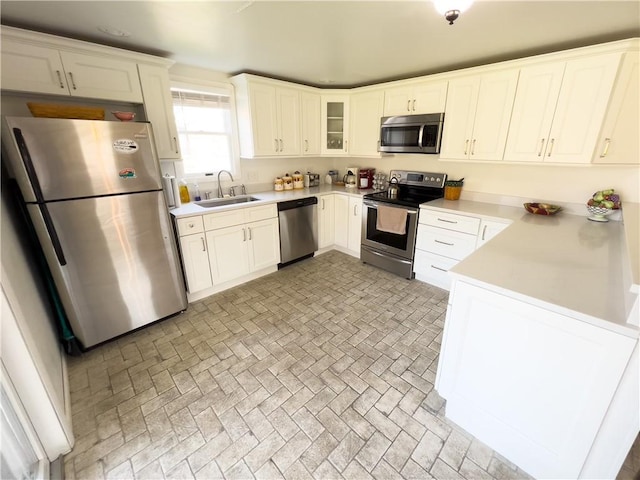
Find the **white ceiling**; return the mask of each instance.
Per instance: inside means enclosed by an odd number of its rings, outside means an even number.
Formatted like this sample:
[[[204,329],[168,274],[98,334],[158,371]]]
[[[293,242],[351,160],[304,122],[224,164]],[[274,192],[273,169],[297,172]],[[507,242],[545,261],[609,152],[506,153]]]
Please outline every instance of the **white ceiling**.
[[[202,67],[228,74],[250,72],[317,86],[356,86],[476,65],[619,39],[640,36],[640,0],[572,1],[531,0],[525,1],[479,0],[451,26],[439,15],[429,0],[351,1],[20,1],[1,0],[0,21],[4,24],[105,44],[171,58],[179,63]],[[98,31],[100,25],[132,33],[128,38],[116,38]]]

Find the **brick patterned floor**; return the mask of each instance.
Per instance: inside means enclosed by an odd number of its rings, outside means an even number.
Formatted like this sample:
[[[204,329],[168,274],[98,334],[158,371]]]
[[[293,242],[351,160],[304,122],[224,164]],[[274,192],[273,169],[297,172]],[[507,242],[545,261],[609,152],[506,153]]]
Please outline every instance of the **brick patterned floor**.
[[[74,450],[64,458],[67,479],[191,479],[305,479],[431,479],[518,479],[531,477],[444,418],[444,403],[433,388],[448,293],[417,281],[408,281],[361,263],[355,258],[333,251],[192,304],[185,314],[149,327],[69,361],[73,424],[76,440]]]

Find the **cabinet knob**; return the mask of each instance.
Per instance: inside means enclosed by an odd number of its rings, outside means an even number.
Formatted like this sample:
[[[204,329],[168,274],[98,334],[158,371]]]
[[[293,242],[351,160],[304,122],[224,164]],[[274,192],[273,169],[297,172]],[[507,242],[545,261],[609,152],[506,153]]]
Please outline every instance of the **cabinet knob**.
[[[188,226],[190,228],[194,228],[194,224],[193,223],[189,223]]]

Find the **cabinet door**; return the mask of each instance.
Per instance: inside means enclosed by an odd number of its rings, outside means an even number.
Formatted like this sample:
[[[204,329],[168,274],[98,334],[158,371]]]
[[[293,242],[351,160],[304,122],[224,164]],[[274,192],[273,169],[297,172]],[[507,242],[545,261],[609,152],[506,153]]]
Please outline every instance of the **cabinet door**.
[[[318,198],[318,221],[319,239],[318,243],[319,248],[323,248],[328,247],[334,244],[335,219],[334,206],[334,195],[325,195]]]
[[[320,137],[321,127],[320,123],[321,115],[321,108],[320,95],[309,93],[303,93],[301,96],[301,110],[302,142],[301,149],[303,155],[319,155],[321,151],[320,144]]]
[[[72,96],[134,102],[142,104],[143,100],[136,63],[128,61],[77,53],[61,51],[60,55],[63,63],[70,92]]]
[[[220,229],[206,232],[206,240],[210,255],[209,261],[210,261],[211,272],[214,283],[222,283],[250,273],[248,250],[247,244],[248,238],[246,227],[242,225]]]
[[[192,293],[211,287],[213,285],[206,242],[204,233],[199,233],[180,237],[180,245],[187,286],[187,290]]]
[[[447,97],[440,158],[445,159],[467,159],[470,151],[474,121],[480,83],[480,79],[476,77],[467,77],[450,81]]]
[[[611,53],[567,62],[566,68],[549,138],[550,139],[546,152],[546,160],[559,163],[590,163],[611,94],[621,58],[622,53]]]
[[[385,90],[384,97],[384,116],[405,115],[412,113],[411,108],[413,99],[413,86],[402,86],[400,87],[392,88]]]
[[[347,96],[321,96],[321,154],[344,155],[348,153],[349,123],[349,100]]]
[[[58,50],[24,44],[3,38],[1,47],[2,51],[1,62],[1,81],[3,90],[9,90],[24,91],[68,96],[69,92],[66,81],[66,76]]]
[[[349,244],[348,240],[349,236],[349,219],[350,215],[349,206],[349,199],[348,195],[334,194],[334,213],[335,227],[334,232],[336,245],[344,248],[348,248]]]
[[[276,94],[278,125],[278,155],[300,155],[300,108],[299,91],[291,89],[277,89]]]
[[[444,81],[442,82],[431,82],[415,85],[413,92],[412,114],[417,114],[440,113],[445,111],[448,83],[449,82]]]
[[[545,148],[549,138],[549,134],[566,64],[565,62],[559,62],[523,68],[520,73],[508,135],[504,157],[508,161],[543,161]]]
[[[250,93],[250,109],[251,115],[254,152],[255,155],[277,155],[279,148],[277,122],[277,113],[275,87],[259,83],[252,83],[249,85]]]
[[[147,120],[152,124],[157,153],[160,159],[181,160],[176,124],[173,109],[173,103],[171,97],[168,70],[164,67],[139,64],[138,68],[144,101],[144,107]]]
[[[482,220],[476,244],[476,248],[479,248],[509,226],[509,224],[498,222],[486,220]]]
[[[477,103],[469,159],[488,160],[503,160],[506,139],[518,80],[518,70],[513,70],[483,75],[480,82],[480,89]]]
[[[257,222],[253,222],[246,225],[248,242],[250,271],[256,271],[279,264],[280,259],[279,226],[277,218],[270,219]]]
[[[625,58],[618,78],[597,146],[594,156],[594,163],[635,164],[640,163],[640,141],[638,141],[638,132],[640,132],[640,80],[639,71],[640,57],[638,52],[624,54]]]
[[[362,198],[350,197],[348,198],[349,214],[348,237],[348,249],[354,252],[359,252],[361,245],[362,215]]]
[[[350,97],[350,127],[349,132],[350,136],[349,151],[350,155],[379,156],[378,149],[378,144],[380,132],[380,120],[383,114],[383,91],[377,91],[354,94]]]

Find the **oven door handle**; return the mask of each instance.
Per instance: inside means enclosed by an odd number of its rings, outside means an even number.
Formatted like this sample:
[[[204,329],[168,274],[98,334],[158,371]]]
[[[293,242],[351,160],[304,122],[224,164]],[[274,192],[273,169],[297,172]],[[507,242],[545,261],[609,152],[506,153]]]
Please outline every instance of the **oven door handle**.
[[[377,209],[378,206],[380,206],[380,203],[369,201],[371,200],[366,200],[362,202],[365,204],[363,205]],[[414,215],[418,213],[418,211],[416,210],[407,209],[407,213],[410,214],[414,214]],[[391,205],[386,205],[384,206],[389,206],[392,208],[405,208],[407,207]]]

